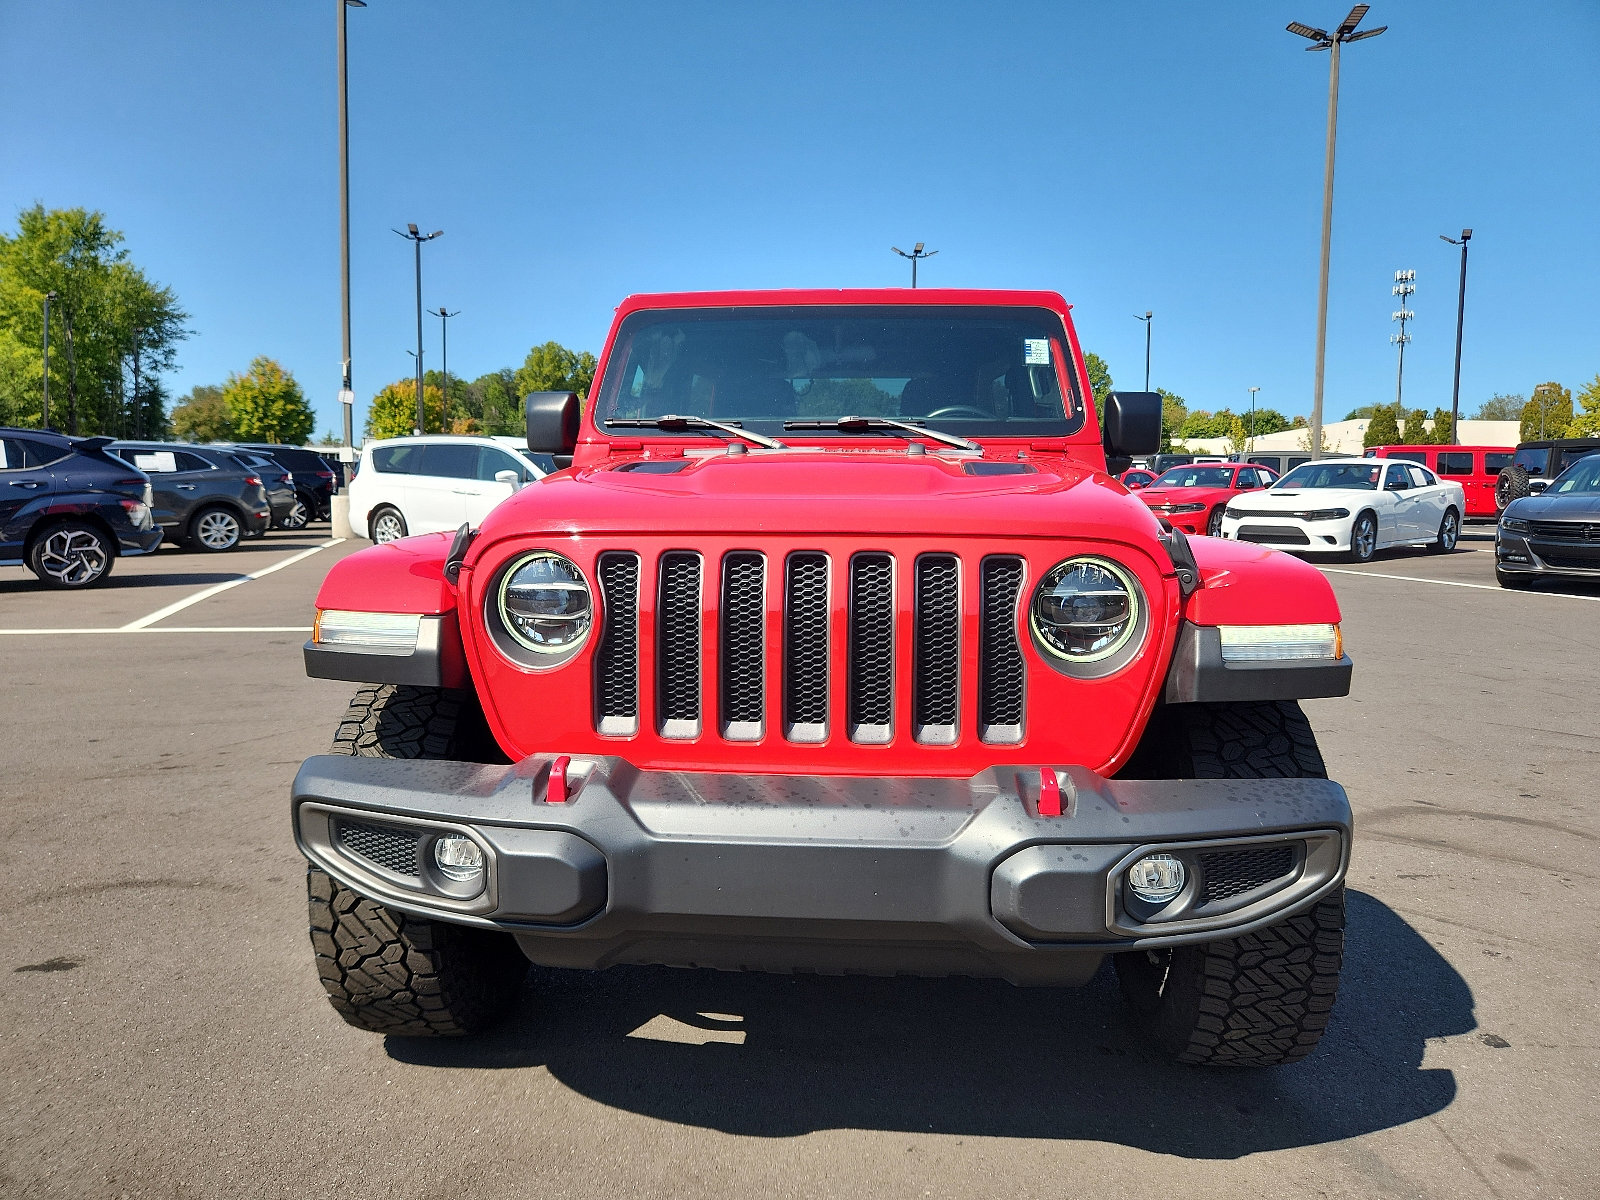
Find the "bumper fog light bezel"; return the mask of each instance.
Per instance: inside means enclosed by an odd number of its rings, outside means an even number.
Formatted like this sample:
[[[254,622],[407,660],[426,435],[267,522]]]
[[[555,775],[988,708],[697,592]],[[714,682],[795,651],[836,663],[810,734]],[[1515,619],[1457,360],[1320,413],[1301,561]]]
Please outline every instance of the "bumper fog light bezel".
[[[498,905],[498,860],[492,845],[472,827],[449,821],[415,818],[383,811],[366,810],[307,800],[299,805],[296,829],[302,851],[317,865],[356,890],[393,902],[402,908],[423,906],[467,915],[479,915],[493,911]],[[336,828],[341,821],[415,830],[419,835],[417,873],[415,878],[401,876],[368,863],[341,844]],[[463,838],[475,844],[483,858],[483,872],[473,881],[455,881],[444,874],[435,862],[435,843],[444,838]]]

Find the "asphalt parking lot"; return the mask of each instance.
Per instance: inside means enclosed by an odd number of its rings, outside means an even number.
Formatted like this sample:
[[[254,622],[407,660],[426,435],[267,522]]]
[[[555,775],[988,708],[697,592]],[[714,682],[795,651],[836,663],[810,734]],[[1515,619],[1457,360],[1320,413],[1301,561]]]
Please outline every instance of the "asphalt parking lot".
[[[108,586],[82,595],[45,592],[21,569],[0,569],[0,669],[8,696],[0,738],[0,1195],[24,1197],[533,1196],[889,1196],[1592,1197],[1600,1193],[1594,1150],[1600,1115],[1600,951],[1589,888],[1600,886],[1600,732],[1591,698],[1600,639],[1600,587],[1516,594],[1498,589],[1481,526],[1452,555],[1384,554],[1371,566],[1330,568],[1357,671],[1352,697],[1306,704],[1334,777],[1347,786],[1357,813],[1346,974],[1330,1034],[1310,1061],[1273,1072],[1206,1073],[1154,1060],[1124,1025],[1108,971],[1083,991],[1023,990],[992,982],[761,977],[629,968],[595,976],[531,971],[517,1018],[489,1038],[464,1044],[387,1040],[346,1028],[322,999],[307,946],[302,863],[288,834],[287,788],[300,760],[325,749],[354,685],[305,679],[300,658],[316,586],[333,561],[367,543],[331,541],[323,525],[214,556],[166,552],[120,563]]]

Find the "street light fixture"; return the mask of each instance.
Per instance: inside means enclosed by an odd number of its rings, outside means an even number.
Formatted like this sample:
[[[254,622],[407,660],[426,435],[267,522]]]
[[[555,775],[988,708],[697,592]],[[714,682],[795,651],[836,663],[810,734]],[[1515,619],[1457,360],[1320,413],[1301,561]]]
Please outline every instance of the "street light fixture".
[[[912,252],[905,252],[896,247],[890,247],[897,254],[912,261],[912,287],[917,288],[917,264],[919,259],[936,255],[939,251],[924,251],[924,242],[917,242]]]
[[[1459,445],[1458,417],[1460,372],[1468,246],[1473,233],[1472,228],[1463,228],[1459,240],[1440,234],[1441,239],[1453,245],[1459,245],[1461,250],[1458,298],[1458,318],[1456,334],[1455,360],[1452,398],[1451,445]]]
[[[420,234],[416,223],[407,225],[407,232],[395,231],[398,235],[413,241],[415,250],[416,326],[417,349],[415,354],[416,362],[416,425],[413,433],[422,434],[424,427],[423,321],[420,250],[423,243],[443,235],[442,229],[426,235]]]
[[[448,342],[448,318],[460,315],[461,310],[452,311],[446,310],[442,304],[440,310],[428,310],[429,314],[441,318],[442,356],[442,366],[444,405],[447,414],[449,409]]]
[[[1135,319],[1145,322],[1146,328],[1146,354],[1144,391],[1149,392],[1150,374],[1151,340],[1151,325],[1154,312],[1148,309],[1142,317],[1134,313]]]
[[[1258,386],[1250,386],[1248,390],[1250,397],[1250,417],[1249,446],[1250,452],[1254,453],[1254,418],[1256,403],[1256,394],[1262,389]]]
[[[52,290],[45,294],[43,304],[43,385],[41,429],[49,430],[48,410],[49,406],[49,332],[50,302],[58,297],[58,293]]]
[[[1321,457],[1321,439],[1331,227],[1340,54],[1342,44],[1377,36],[1386,30],[1386,26],[1360,32],[1355,30],[1370,9],[1368,4],[1356,4],[1332,34],[1294,21],[1286,26],[1288,31],[1313,41],[1308,51],[1331,50],[1330,81],[1326,141],[1317,340],[1313,403],[1309,430],[1311,455],[1313,459]]]
[[[351,364],[349,233],[347,73],[346,34],[346,9],[352,7],[359,8],[366,7],[365,0],[336,0],[337,18],[337,61],[339,100],[340,216],[342,358],[340,399],[343,409],[343,446],[347,452],[353,447],[353,394]]]

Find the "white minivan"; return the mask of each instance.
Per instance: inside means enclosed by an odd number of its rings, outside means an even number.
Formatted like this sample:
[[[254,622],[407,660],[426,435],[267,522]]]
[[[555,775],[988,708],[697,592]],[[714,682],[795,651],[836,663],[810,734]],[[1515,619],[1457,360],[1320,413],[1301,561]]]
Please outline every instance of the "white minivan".
[[[455,530],[465,521],[477,525],[494,506],[524,485],[541,479],[546,471],[524,451],[488,437],[425,435],[366,442],[361,449],[358,468],[349,485],[350,521],[353,530],[381,543],[414,534]]]

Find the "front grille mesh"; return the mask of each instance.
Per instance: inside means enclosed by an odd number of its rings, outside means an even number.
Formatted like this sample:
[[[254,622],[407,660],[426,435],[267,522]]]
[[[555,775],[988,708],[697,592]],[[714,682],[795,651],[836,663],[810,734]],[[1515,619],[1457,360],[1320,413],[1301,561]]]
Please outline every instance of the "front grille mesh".
[[[1020,558],[993,556],[983,560],[981,572],[982,592],[979,697],[980,737],[989,742],[1012,742],[1020,740],[1023,719],[1025,670],[1016,630],[1016,611],[1023,578],[1023,566]]]
[[[419,861],[418,844],[422,835],[411,830],[360,822],[338,821],[337,836],[341,848],[354,855],[398,875],[410,878],[419,878]]]
[[[670,552],[661,557],[658,615],[660,631],[658,653],[660,731],[666,736],[693,736],[698,733],[701,705],[701,556],[691,552]]]
[[[793,740],[820,740],[825,735],[827,718],[829,650],[828,627],[828,558],[821,553],[793,553],[788,560],[787,607],[785,625],[785,662],[784,719]]]
[[[1203,903],[1213,903],[1233,898],[1287,876],[1294,868],[1296,856],[1295,843],[1267,847],[1252,847],[1235,850],[1210,852],[1200,855]]]
[[[611,552],[601,555],[596,566],[606,617],[594,659],[596,711],[601,732],[634,733],[638,722],[638,587],[640,560],[636,554]]]
[[[894,589],[893,584],[893,560],[884,553],[857,554],[851,561],[848,719],[853,741],[888,742],[893,724]]]
[[[765,700],[764,624],[766,611],[765,586],[765,558],[756,552],[737,552],[724,558],[721,605],[721,704],[724,736],[746,739],[760,736]]]
[[[949,555],[925,555],[917,560],[915,573],[916,593],[913,705],[913,721],[917,740],[927,742],[954,742],[958,711],[960,594],[958,559]]]

